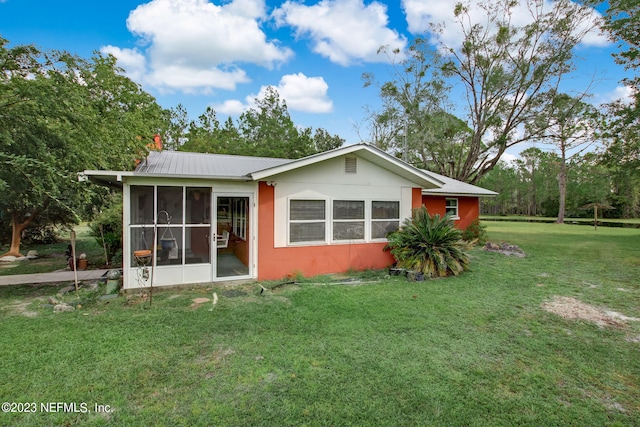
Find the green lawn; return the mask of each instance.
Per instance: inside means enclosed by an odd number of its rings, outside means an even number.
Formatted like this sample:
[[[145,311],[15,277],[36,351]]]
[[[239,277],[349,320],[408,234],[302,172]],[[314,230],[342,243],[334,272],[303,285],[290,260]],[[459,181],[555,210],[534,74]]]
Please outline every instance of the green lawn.
[[[495,221],[516,221],[549,222],[556,222],[557,217],[527,216],[528,215],[482,215],[480,220]],[[640,225],[640,218],[621,219],[617,218],[601,218],[602,214],[600,212],[598,220],[599,222],[630,225]],[[586,223],[593,224],[593,216],[590,218],[565,218],[565,223]]]
[[[359,281],[342,283],[330,278],[314,278],[261,293],[257,284],[156,292],[152,304],[122,297],[108,303],[87,301],[76,312],[55,314],[41,306],[57,287],[1,287],[0,292],[0,394],[5,402],[37,402],[38,413],[1,413],[0,425],[204,425],[221,426],[288,425],[425,426],[638,425],[640,409],[640,322],[630,320],[619,326],[600,326],[585,320],[568,320],[541,309],[541,305],[557,296],[571,297],[604,310],[616,311],[630,317],[640,318],[640,230],[547,224],[487,223],[491,241],[518,244],[528,255],[520,259],[474,249],[471,271],[458,277],[421,282],[385,277],[383,271],[352,275]],[[50,402],[85,404],[90,412],[43,413],[39,404]],[[193,297],[211,297],[216,291],[218,303],[191,307]],[[110,412],[93,412],[94,404],[110,405]]]

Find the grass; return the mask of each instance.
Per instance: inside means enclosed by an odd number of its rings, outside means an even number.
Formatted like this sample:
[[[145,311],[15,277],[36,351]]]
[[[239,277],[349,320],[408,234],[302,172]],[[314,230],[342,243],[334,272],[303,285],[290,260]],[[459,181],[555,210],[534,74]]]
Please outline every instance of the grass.
[[[480,220],[495,221],[520,221],[543,222],[555,222],[558,217],[529,216],[527,215],[482,215]],[[640,218],[630,218],[626,219],[614,218],[603,218],[600,211],[598,219],[599,223],[605,223],[629,225],[640,225]],[[565,218],[565,222],[569,224],[574,223],[585,224],[589,224],[593,225],[593,215],[592,217],[576,218]]]
[[[343,283],[324,276],[274,288],[277,283],[262,283],[271,290],[261,294],[257,285],[157,291],[151,307],[137,296],[102,303],[84,295],[83,307],[73,312],[56,314],[41,306],[59,287],[16,286],[0,288],[0,379],[2,401],[87,403],[90,413],[0,413],[0,425],[311,425],[428,425],[437,426],[592,425],[635,426],[640,418],[640,343],[640,322],[628,321],[624,327],[600,327],[586,321],[567,320],[541,309],[541,304],[559,294],[633,317],[640,317],[640,230],[616,228],[599,229],[551,224],[487,223],[490,239],[519,245],[527,254],[526,259],[473,250],[472,270],[456,277],[417,283],[384,276],[384,272],[352,273],[356,281]],[[193,297],[211,297],[214,291],[219,297],[218,303],[191,307]],[[95,404],[110,405],[111,412],[93,412]]]
[[[23,245],[21,248],[21,253],[26,255],[30,250],[36,250],[39,258],[26,261],[19,261],[11,263],[0,263],[0,276],[6,275],[27,274],[31,274],[49,272],[67,268],[68,267],[67,260],[65,253],[70,242],[70,236],[68,231],[62,234],[59,242],[51,244]],[[90,234],[90,230],[87,224],[84,223],[75,227],[76,235],[76,254],[86,253],[89,260],[89,268],[94,268],[104,264],[104,253],[102,248]],[[1,250],[0,253],[4,253],[8,248],[8,246]]]

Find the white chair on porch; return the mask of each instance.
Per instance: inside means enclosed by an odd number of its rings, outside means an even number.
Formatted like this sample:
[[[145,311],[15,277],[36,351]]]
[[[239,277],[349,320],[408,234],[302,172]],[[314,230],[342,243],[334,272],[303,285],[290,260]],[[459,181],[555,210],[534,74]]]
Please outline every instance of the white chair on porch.
[[[217,235],[216,241],[217,243],[217,247],[218,249],[222,249],[227,248],[229,243],[230,234],[227,230],[223,230],[222,235]]]

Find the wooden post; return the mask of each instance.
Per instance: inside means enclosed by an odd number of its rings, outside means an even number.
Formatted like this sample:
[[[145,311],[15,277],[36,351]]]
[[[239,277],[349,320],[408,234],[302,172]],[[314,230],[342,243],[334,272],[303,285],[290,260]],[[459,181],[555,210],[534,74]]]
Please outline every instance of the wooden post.
[[[157,251],[156,239],[157,237],[157,219],[154,223],[153,235],[152,240],[152,256],[151,277],[150,281],[149,300],[149,306],[151,307],[152,303],[153,291],[153,285],[155,278],[156,255]]]

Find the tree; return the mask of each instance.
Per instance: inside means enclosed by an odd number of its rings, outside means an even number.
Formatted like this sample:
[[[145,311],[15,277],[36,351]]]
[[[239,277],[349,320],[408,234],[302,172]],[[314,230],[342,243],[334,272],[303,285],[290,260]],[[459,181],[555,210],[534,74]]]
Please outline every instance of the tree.
[[[590,204],[611,205],[615,197],[616,181],[610,169],[603,165],[597,153],[587,151],[580,155],[575,155],[571,157],[568,164],[567,197],[567,201],[566,205],[567,215],[580,217],[589,214],[582,209],[584,205]],[[607,215],[615,215],[620,216],[619,212],[611,211],[607,211]],[[628,178],[623,180],[629,182]]]
[[[0,209],[10,217],[12,236],[9,254],[19,256],[22,232],[39,218],[46,218],[53,224],[71,224],[77,222],[79,209],[93,192],[85,183],[79,182],[77,173],[84,169],[131,169],[154,135],[162,125],[163,111],[151,96],[142,91],[139,86],[121,74],[114,57],[97,55],[87,61],[66,52],[41,52],[33,46],[7,47],[8,41],[0,38],[0,161],[4,166],[0,171]]]
[[[633,90],[632,102],[617,101],[608,105],[608,116],[602,127],[602,136],[607,142],[607,149],[603,156],[603,161],[620,175],[625,177],[622,185],[627,187],[630,181],[640,182],[640,75],[636,72],[640,67],[640,4],[634,0],[611,0],[604,2],[600,0],[588,0],[587,4],[604,6],[603,27],[609,34],[611,39],[618,43],[619,51],[613,54],[617,62],[625,67],[630,74],[621,82]],[[637,203],[633,201],[632,191],[624,191],[630,195],[629,202],[637,207]],[[625,209],[628,216],[635,207],[630,210]]]
[[[313,142],[314,148],[317,153],[332,150],[340,147],[344,144],[345,140],[337,135],[333,135],[329,134],[329,132],[322,128],[319,128],[315,130],[313,137]]]
[[[442,75],[429,64],[436,57],[432,47],[420,40],[415,41],[406,55],[403,69],[396,68],[393,81],[381,86],[383,90],[390,88],[382,97],[397,94],[399,101],[409,118],[408,123],[418,122],[424,110],[412,108],[419,103],[431,104],[430,96],[449,85],[465,94],[470,134],[468,138],[457,139],[456,156],[451,159],[457,163],[449,167],[451,177],[467,182],[476,183],[495,166],[506,149],[520,143],[531,140],[539,135],[523,131],[526,124],[530,123],[550,105],[562,80],[573,68],[573,49],[593,26],[590,9],[568,0],[561,0],[551,3],[534,0],[520,2],[509,0],[477,3],[485,15],[480,18],[471,11],[470,3],[456,3],[454,13],[463,41],[460,47],[447,45],[440,36],[439,51],[443,52],[442,65],[438,65]],[[523,3],[527,6],[518,10],[529,13],[529,23],[520,25],[514,22],[514,9]],[[432,26],[434,33],[441,34],[445,24]]]
[[[640,4],[635,0],[608,0],[604,2],[601,0],[586,0],[585,3],[593,5],[602,5],[605,9],[603,16],[604,21],[602,27],[609,32],[612,39],[618,43],[619,52],[613,54],[617,62],[623,65],[629,70],[634,70],[640,68]],[[640,76],[636,75],[625,78],[624,82],[630,86],[636,88],[640,87]],[[640,94],[636,93],[636,104]]]
[[[269,157],[278,157],[294,159],[340,147],[345,141],[337,135],[332,135],[320,127],[313,132],[311,128],[300,128],[295,125],[289,114],[285,101],[281,99],[276,89],[270,86],[266,91],[264,97],[255,99],[256,106],[248,110],[241,115],[236,126],[230,117],[221,125],[214,110],[210,107],[196,120],[189,123],[183,139],[179,146],[180,150],[186,151]],[[178,121],[174,127],[178,128],[182,122]]]
[[[483,187],[491,189],[499,194],[495,197],[480,199],[482,213],[497,215],[502,214],[512,214],[518,212],[518,207],[515,201],[520,190],[520,177],[516,168],[512,165],[504,161],[499,161],[491,171],[484,176],[478,184]]]
[[[244,138],[246,146],[243,154],[267,157],[300,158],[314,153],[313,143],[309,134],[310,130],[299,130],[295,125],[288,112],[286,102],[280,98],[279,94],[275,88],[268,87],[263,98],[255,98],[256,107],[251,108],[242,114],[239,119],[239,134]]]
[[[391,64],[394,80],[380,84],[373,73],[363,73],[364,87],[377,86],[383,105],[382,111],[367,110],[370,135],[369,140],[380,149],[391,152],[418,167],[429,169],[448,176],[457,176],[457,168],[465,154],[465,142],[472,133],[465,122],[448,112],[450,106],[448,100],[449,88],[445,83],[440,69],[441,59],[439,54],[428,47],[423,39],[416,39],[405,53],[397,49],[390,51],[385,45],[378,50],[387,56]]]
[[[172,108],[166,112],[168,125],[163,134],[163,147],[169,150],[179,150],[187,140],[186,134],[188,130],[189,126],[188,112],[182,104],[178,104],[176,107]]]
[[[580,98],[574,98],[566,94],[557,94],[553,99],[546,111],[537,117],[532,126],[543,130],[534,133],[544,132],[538,138],[555,146],[560,154],[560,169],[557,177],[559,189],[559,202],[557,223],[563,223],[566,211],[567,162],[570,158],[579,154],[595,142],[595,134],[598,113],[593,106],[585,103]]]

